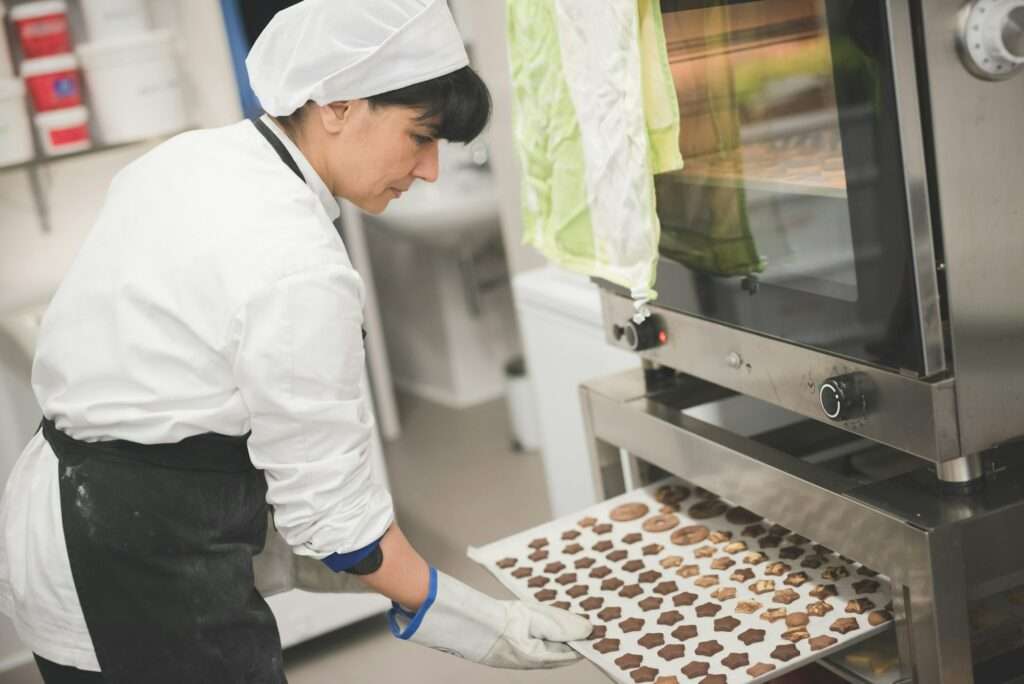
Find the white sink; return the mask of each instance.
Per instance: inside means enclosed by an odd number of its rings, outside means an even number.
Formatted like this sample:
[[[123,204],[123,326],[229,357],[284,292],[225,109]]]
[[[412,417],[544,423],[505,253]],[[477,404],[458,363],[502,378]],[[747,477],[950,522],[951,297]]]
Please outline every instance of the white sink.
[[[439,180],[433,184],[417,180],[402,197],[392,201],[387,209],[380,215],[369,217],[370,221],[403,236],[438,246],[451,247],[481,243],[500,230],[496,185],[493,176],[487,168],[473,164],[468,147],[442,144]]]

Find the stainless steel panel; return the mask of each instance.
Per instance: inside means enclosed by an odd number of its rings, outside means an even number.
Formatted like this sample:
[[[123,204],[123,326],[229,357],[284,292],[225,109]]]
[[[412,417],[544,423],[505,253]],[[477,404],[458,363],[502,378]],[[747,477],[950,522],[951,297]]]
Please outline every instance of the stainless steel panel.
[[[918,321],[920,326],[923,350],[925,376],[933,376],[946,370],[946,345],[943,327],[935,253],[935,237],[933,233],[918,84],[912,30],[910,0],[892,0],[887,6],[902,154],[907,194],[908,212],[917,296]]]
[[[1024,311],[1020,294],[1024,289],[1024,109],[1024,83],[1019,77],[1001,82],[981,81],[966,70],[957,53],[957,17],[964,0],[918,0],[929,75],[930,112],[934,140],[935,174],[944,247],[960,438],[963,453],[974,453],[1024,434],[1024,362]]]
[[[826,422],[933,462],[951,460],[960,456],[953,382],[949,380],[928,382],[894,373],[683,314],[653,306],[650,310],[662,318],[668,333],[667,344],[641,353],[645,358],[820,421]],[[864,374],[874,390],[866,416],[840,423],[831,423],[821,409],[818,393],[821,382],[831,377],[851,373]],[[602,290],[602,300],[609,343],[616,344],[610,332],[611,325],[628,320],[634,314],[630,299]],[[734,363],[734,354],[742,360],[740,364]]]

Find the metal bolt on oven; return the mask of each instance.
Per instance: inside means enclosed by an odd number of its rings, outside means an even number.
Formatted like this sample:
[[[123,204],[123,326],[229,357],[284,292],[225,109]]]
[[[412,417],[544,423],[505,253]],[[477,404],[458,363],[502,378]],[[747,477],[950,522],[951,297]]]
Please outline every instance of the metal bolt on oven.
[[[978,639],[978,605],[1024,583],[1024,461],[1018,445],[1024,430],[1024,111],[1024,0],[662,0],[670,61],[681,112],[684,169],[656,178],[661,231],[658,297],[645,330],[636,330],[629,296],[601,282],[608,342],[639,352],[648,369],[591,382],[580,390],[597,471],[621,447],[637,459],[700,485],[883,572],[894,581],[897,638],[903,679],[922,684],[1024,680],[1024,628],[1008,631],[995,643]],[[763,435],[744,436],[685,414],[692,406],[738,393],[793,412],[795,424]],[[886,466],[861,472],[858,462]]]

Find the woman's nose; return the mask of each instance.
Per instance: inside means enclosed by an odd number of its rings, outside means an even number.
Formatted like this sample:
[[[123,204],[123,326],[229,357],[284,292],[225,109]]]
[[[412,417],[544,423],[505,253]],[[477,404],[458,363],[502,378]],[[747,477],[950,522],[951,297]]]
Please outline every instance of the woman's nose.
[[[439,175],[439,145],[438,141],[434,141],[423,150],[413,175],[420,179],[430,183],[435,182]]]

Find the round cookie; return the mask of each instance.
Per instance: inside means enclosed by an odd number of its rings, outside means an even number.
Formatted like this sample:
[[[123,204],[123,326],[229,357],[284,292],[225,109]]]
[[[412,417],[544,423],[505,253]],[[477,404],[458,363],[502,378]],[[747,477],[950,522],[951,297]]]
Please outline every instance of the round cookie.
[[[717,499],[706,499],[693,505],[688,509],[687,513],[692,519],[697,520],[709,519],[720,516],[728,510],[728,505]]]
[[[658,533],[667,531],[676,527],[680,524],[680,520],[675,514],[658,514],[646,519],[643,523],[642,527],[646,531],[654,533]]]
[[[622,504],[612,509],[609,516],[613,521],[620,522],[629,522],[640,518],[648,514],[650,509],[646,504],[637,502]]]
[[[691,525],[675,530],[670,537],[672,543],[683,546],[688,546],[700,543],[706,540],[711,531],[705,526],[701,525]]]

